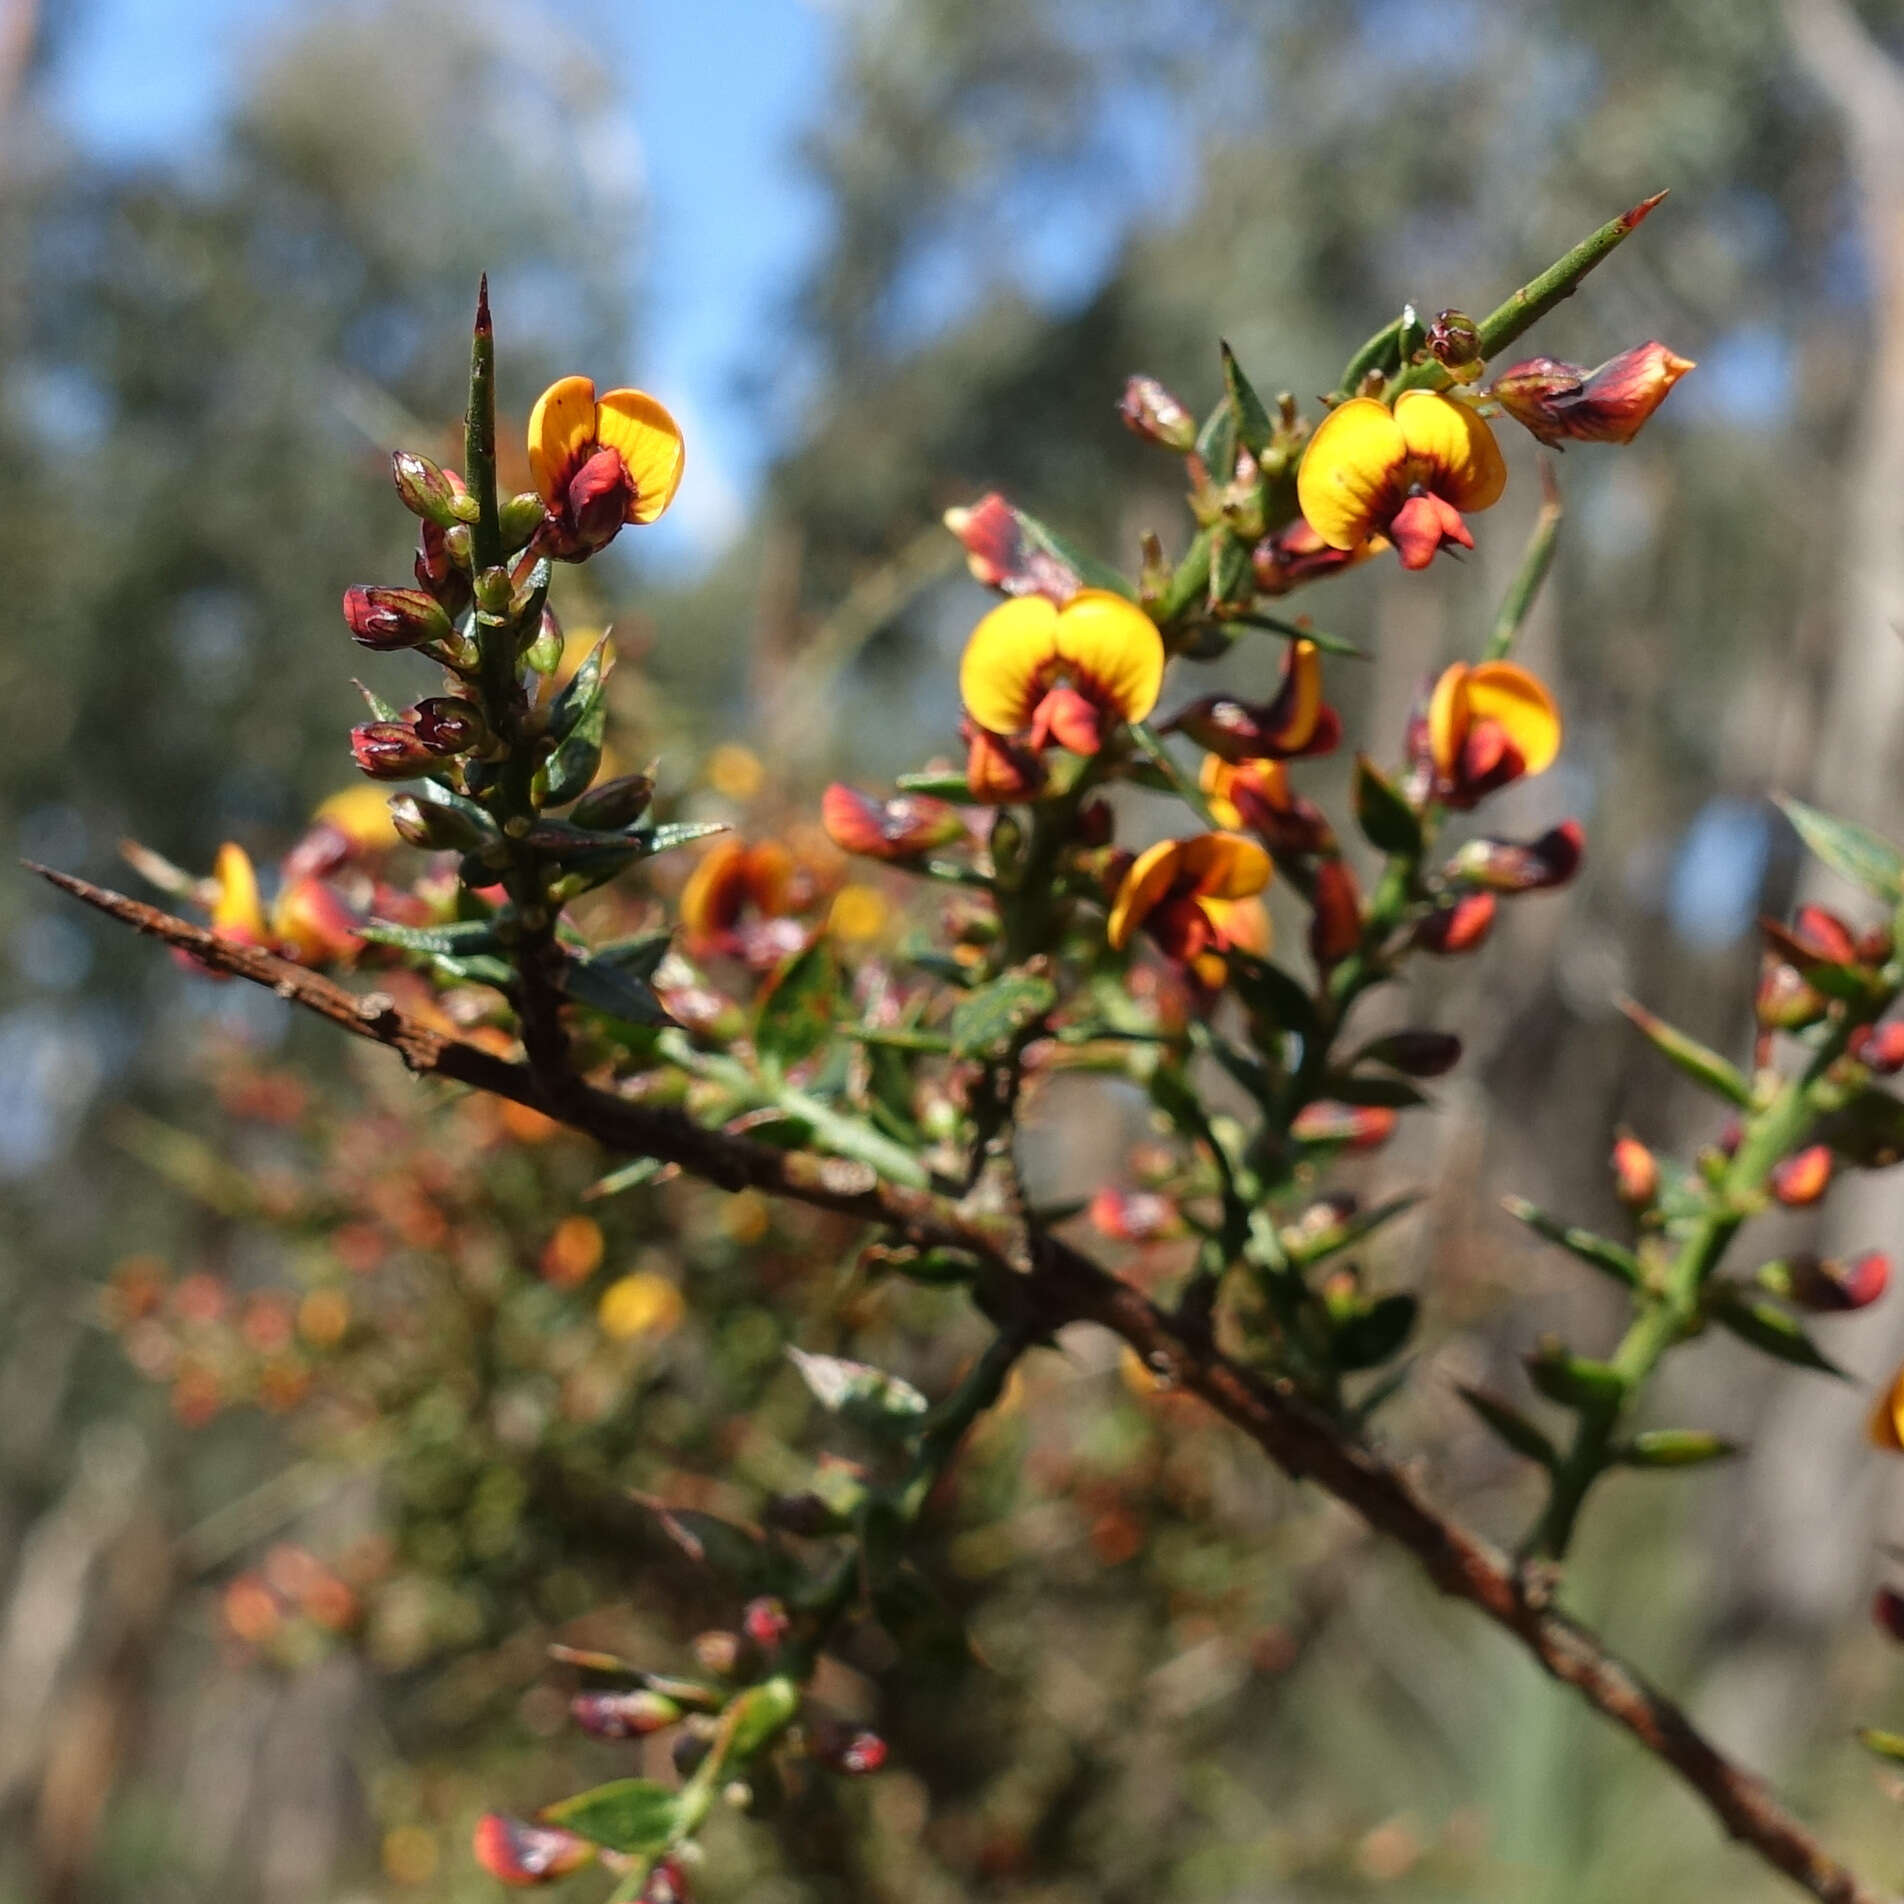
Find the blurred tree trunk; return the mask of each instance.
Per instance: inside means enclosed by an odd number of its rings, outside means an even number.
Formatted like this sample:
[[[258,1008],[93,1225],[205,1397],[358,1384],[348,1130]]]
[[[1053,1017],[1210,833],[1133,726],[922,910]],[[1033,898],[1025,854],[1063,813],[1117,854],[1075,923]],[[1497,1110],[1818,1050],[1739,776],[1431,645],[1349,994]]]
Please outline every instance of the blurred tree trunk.
[[[1838,122],[1859,200],[1859,233],[1870,285],[1868,349],[1836,519],[1844,525],[1827,567],[1837,594],[1827,607],[1837,623],[1806,789],[1821,804],[1895,835],[1900,831],[1900,718],[1904,716],[1904,271],[1904,71],[1871,37],[1847,0],[1782,0],[1798,65],[1827,100]],[[1837,1385],[1801,1379],[1779,1384],[1752,1431],[1753,1455],[1740,1480],[1737,1549],[1727,1570],[1738,1638],[1713,1689],[1724,1735],[1765,1765],[1798,1748],[1828,1689],[1820,1669],[1826,1644],[1853,1617],[1879,1532],[1871,1523],[1881,1474]],[[1904,1227],[1904,1182],[1889,1174],[1848,1176],[1834,1191],[1819,1242],[1832,1255],[1893,1243]],[[1881,1380],[1904,1344],[1904,1325],[1893,1302],[1889,1328],[1878,1318],[1843,1344],[1863,1376]],[[1841,904],[1845,893],[1808,873],[1801,896]]]

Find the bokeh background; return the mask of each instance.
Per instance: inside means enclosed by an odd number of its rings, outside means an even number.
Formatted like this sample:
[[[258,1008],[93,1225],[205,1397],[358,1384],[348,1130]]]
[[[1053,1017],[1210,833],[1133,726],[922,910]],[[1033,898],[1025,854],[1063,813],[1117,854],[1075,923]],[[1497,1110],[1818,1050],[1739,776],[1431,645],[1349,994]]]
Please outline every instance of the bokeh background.
[[[458,0],[0,0],[0,792],[13,851],[121,884],[125,834],[197,868],[229,837],[270,858],[343,778],[354,667],[335,609],[346,583],[401,577],[408,533],[383,476],[389,446],[447,451],[476,273],[490,273],[510,414],[566,369],[652,388],[686,424],[690,473],[672,516],[589,571],[633,661],[621,715],[690,790],[722,738],[767,762],[768,793],[731,757],[708,798],[806,803],[830,775],[886,776],[951,740],[955,651],[981,604],[937,518],[991,486],[1127,564],[1144,529],[1185,537],[1170,464],[1121,432],[1114,398],[1140,368],[1207,404],[1227,336],[1260,387],[1312,393],[1401,302],[1482,309],[1605,217],[1664,185],[1674,196],[1530,345],[1589,364],[1655,334],[1701,364],[1633,449],[1569,452],[1562,551],[1528,645],[1570,712],[1567,758],[1506,819],[1587,819],[1589,871],[1417,995],[1468,1035],[1471,1062],[1370,1180],[1435,1190],[1381,1264],[1433,1317],[1395,1434],[1426,1449],[1436,1490],[1503,1535],[1528,1508],[1527,1483],[1452,1419],[1455,1378],[1515,1385],[1513,1352],[1546,1326],[1598,1347],[1609,1312],[1498,1214],[1508,1187],[1579,1219],[1613,1221],[1603,1162],[1615,1126],[1684,1146],[1714,1131],[1611,1012],[1627,990],[1734,1054],[1748,1048],[1754,920],[1814,881],[1763,795],[1779,785],[1897,831],[1904,604],[1904,8],[1832,0],[1225,4],[1223,0]],[[250,1407],[206,1423],[133,1365],[98,1292],[129,1260],[243,1291],[325,1274],[335,1227],[258,1186],[323,1179],[337,1208],[396,1157],[450,1215],[452,1236],[376,1211],[412,1259],[452,1262],[439,1348],[472,1328],[471,1253],[526,1264],[600,1164],[531,1144],[443,1159],[468,1132],[422,1122],[410,1087],[295,1031],[273,999],[196,980],[10,873],[0,904],[0,1898],[281,1899],[489,1896],[465,1849],[470,1816],[562,1790],[541,1642],[605,1607],[657,1647],[733,1612],[636,1532],[534,1521],[548,1439],[508,1412],[548,1371],[508,1341],[479,1435],[438,1370],[373,1387],[391,1433],[355,1463]],[[955,1604],[907,1659],[861,1662],[896,1768],[847,1797],[718,1833],[707,1894],[760,1899],[1746,1899],[1782,1894],[1628,1750],[1323,1508],[1181,1413],[1143,1405],[1085,1344],[991,1442],[941,1544]],[[1589,1526],[1574,1591],[1618,1641],[1888,1880],[1904,1872],[1904,1820],[1848,1733],[1904,1717],[1904,1677],[1861,1611],[1904,1510],[1860,1436],[1861,1395],[1701,1345],[1659,1405],[1752,1441],[1722,1475],[1614,1483]],[[777,1237],[688,1199],[605,1218],[611,1260],[685,1284],[699,1319],[651,1363],[616,1365],[644,1408],[576,1457],[604,1485],[656,1480],[647,1422],[678,1472],[721,1473],[745,1406],[800,1441],[777,1349],[827,1314],[805,1231]],[[1353,733],[1392,754],[1416,679],[1474,642],[1533,515],[1532,463],[1522,449],[1474,559],[1409,582],[1375,564],[1305,604],[1375,654],[1332,673]],[[266,1648],[234,1635],[230,1584],[269,1558],[369,1542],[436,1614]],[[1791,1236],[1898,1249],[1898,1191],[1873,1179]],[[1866,1381],[1904,1350],[1904,1298],[1829,1336]],[[855,1319],[930,1379],[940,1311]],[[1060,1181],[1082,1145],[1059,1106],[1038,1150]],[[304,1121],[266,1090],[284,1062],[323,1097]],[[418,1455],[469,1434],[468,1474]]]

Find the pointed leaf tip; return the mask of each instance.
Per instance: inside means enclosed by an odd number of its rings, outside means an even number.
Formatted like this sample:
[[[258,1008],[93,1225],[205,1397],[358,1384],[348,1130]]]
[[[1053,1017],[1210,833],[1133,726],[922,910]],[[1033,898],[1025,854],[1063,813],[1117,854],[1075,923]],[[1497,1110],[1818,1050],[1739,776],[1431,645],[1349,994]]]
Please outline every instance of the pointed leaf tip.
[[[479,278],[479,290],[475,322],[475,328],[478,334],[486,334],[491,331],[492,323],[488,297],[487,275],[485,270]]]
[[[1669,195],[1670,188],[1665,188],[1641,201],[1625,214],[1623,224],[1628,231],[1636,227]]]

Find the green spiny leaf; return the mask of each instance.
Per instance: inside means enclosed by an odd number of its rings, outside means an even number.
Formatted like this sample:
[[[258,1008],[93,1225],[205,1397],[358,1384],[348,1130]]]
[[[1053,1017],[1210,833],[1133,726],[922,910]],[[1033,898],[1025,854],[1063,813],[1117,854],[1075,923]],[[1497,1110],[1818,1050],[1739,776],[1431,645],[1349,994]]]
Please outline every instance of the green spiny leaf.
[[[1568,1225],[1519,1196],[1503,1198],[1503,1208],[1518,1221],[1627,1288],[1638,1288],[1644,1285],[1645,1273],[1641,1260],[1629,1250],[1584,1228]]]

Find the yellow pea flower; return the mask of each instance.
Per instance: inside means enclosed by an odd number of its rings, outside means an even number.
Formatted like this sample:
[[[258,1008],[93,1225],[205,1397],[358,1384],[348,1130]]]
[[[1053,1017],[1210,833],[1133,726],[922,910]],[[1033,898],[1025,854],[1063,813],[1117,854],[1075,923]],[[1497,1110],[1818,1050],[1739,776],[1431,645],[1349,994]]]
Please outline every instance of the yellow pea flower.
[[[592,379],[569,376],[551,385],[535,403],[528,425],[528,458],[534,485],[549,514],[535,546],[559,559],[579,560],[607,544],[625,523],[650,524],[666,510],[678,489],[685,464],[681,430],[665,407],[647,393],[631,389],[610,390],[598,399]]]
[[[1375,535],[1392,540],[1405,568],[1424,568],[1445,540],[1473,547],[1462,513],[1485,509],[1498,500],[1505,486],[1505,466],[1489,426],[1467,405],[1432,391],[1404,391],[1392,410],[1373,397],[1354,397],[1330,412],[1313,435],[1298,473],[1298,499],[1305,519],[1329,548],[1357,550]]]

